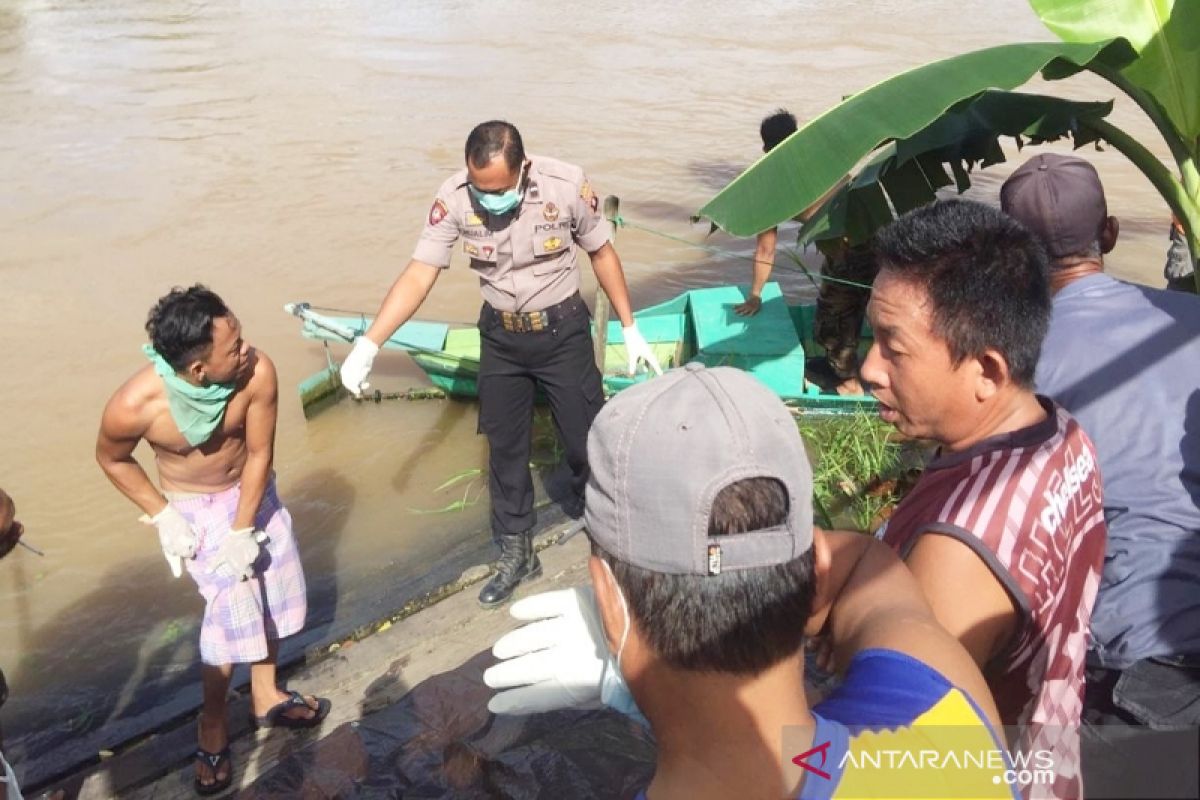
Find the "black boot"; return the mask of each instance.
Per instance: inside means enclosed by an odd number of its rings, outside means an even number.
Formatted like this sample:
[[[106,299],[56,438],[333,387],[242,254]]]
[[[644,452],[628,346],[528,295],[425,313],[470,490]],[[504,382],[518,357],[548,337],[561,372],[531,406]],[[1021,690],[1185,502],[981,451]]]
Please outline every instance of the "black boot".
[[[542,573],[542,567],[533,547],[531,530],[522,533],[512,534],[504,534],[500,536],[501,555],[496,565],[496,573],[481,591],[478,598],[481,605],[488,608],[499,606],[509,599],[518,585],[526,580],[539,577]]]

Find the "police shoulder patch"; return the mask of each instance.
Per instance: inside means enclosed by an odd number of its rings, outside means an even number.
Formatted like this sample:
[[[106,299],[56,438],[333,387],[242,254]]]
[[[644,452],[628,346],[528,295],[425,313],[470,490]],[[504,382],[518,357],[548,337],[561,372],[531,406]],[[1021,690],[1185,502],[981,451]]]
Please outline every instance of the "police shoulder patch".
[[[589,207],[594,215],[597,211],[599,203],[598,197],[591,185],[589,180],[585,178],[581,184],[579,193],[581,198]]]
[[[445,203],[439,198],[434,201],[429,211],[428,220],[429,225],[436,226],[445,219],[449,212]]]

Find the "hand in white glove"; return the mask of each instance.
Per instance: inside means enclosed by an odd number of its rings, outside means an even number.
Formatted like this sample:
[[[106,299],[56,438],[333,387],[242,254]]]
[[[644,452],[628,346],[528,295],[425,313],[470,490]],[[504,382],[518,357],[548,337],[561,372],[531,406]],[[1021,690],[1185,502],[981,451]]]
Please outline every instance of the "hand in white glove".
[[[635,323],[622,329],[628,357],[628,371],[631,376],[635,375],[640,361],[645,361],[649,368],[653,370],[656,375],[662,375],[662,370],[652,350]]]
[[[210,575],[216,573],[224,577],[245,580],[254,574],[253,566],[261,554],[260,544],[270,540],[265,532],[249,527],[230,531],[224,538],[218,548],[214,561],[207,571]]]
[[[514,618],[533,621],[501,637],[492,648],[493,654],[504,661],[486,670],[483,676],[485,684],[500,690],[488,703],[489,710],[496,714],[528,714],[578,706],[599,700],[603,675],[610,658],[592,587],[586,586],[537,594],[518,601],[509,610]]]
[[[352,350],[340,367],[340,377],[344,387],[356,397],[361,397],[362,391],[370,386],[366,380],[372,367],[374,359],[380,350],[379,346],[365,336],[358,336],[355,340]]]
[[[170,502],[155,516],[142,515],[139,519],[141,523],[154,525],[157,529],[163,554],[175,578],[182,575],[182,560],[193,558],[196,551],[198,536],[188,521]]]

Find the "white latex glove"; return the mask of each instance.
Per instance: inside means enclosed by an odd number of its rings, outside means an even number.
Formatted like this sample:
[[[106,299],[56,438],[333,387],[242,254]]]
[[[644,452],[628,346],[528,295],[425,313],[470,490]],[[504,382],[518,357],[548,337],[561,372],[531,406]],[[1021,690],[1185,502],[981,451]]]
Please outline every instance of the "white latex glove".
[[[360,336],[355,339],[352,350],[340,367],[340,377],[344,387],[356,397],[361,397],[364,389],[368,388],[367,378],[373,365],[374,360],[380,349],[375,343],[365,336]]]
[[[216,573],[225,577],[244,581],[253,575],[253,565],[259,557],[261,551],[260,544],[270,540],[265,532],[249,527],[230,531],[224,538],[218,548],[215,559],[207,571],[210,574]]]
[[[501,637],[492,648],[493,654],[504,661],[486,670],[483,676],[486,686],[505,690],[494,694],[487,707],[494,714],[528,714],[578,706],[599,700],[603,674],[610,658],[592,587],[586,586],[537,594],[520,600],[511,607],[510,614],[517,619],[534,621]]]
[[[197,545],[197,534],[185,517],[169,502],[156,516],[142,515],[139,519],[141,523],[154,525],[157,529],[163,554],[175,578],[179,578],[182,573],[182,560],[194,557]]]
[[[649,368],[653,370],[656,375],[662,375],[662,370],[648,343],[638,329],[636,322],[631,325],[622,329],[628,356],[628,371],[631,376],[636,374],[637,368],[640,361],[645,361]]]

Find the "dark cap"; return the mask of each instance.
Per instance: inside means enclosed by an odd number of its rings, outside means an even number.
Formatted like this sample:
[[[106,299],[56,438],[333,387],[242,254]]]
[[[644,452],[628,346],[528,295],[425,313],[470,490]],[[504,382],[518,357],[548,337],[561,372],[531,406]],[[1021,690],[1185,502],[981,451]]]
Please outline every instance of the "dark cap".
[[[1108,215],[1104,192],[1095,168],[1086,160],[1072,156],[1050,153],[1036,155],[1014,172],[1000,188],[1001,209],[1024,225],[1039,238],[1050,257],[1055,259],[1087,252],[1099,238],[1102,226]]]
[[[590,431],[588,441],[589,474],[584,520],[590,536],[611,555],[626,563],[659,573],[704,575],[784,564],[806,553],[812,545],[812,476],[810,464],[794,418],[778,396],[750,374],[731,367],[705,368],[696,362],[620,392],[602,408]],[[786,488],[789,502],[788,517],[778,526],[757,531],[709,537],[709,520],[715,496],[728,485],[750,478],[773,478]]]

